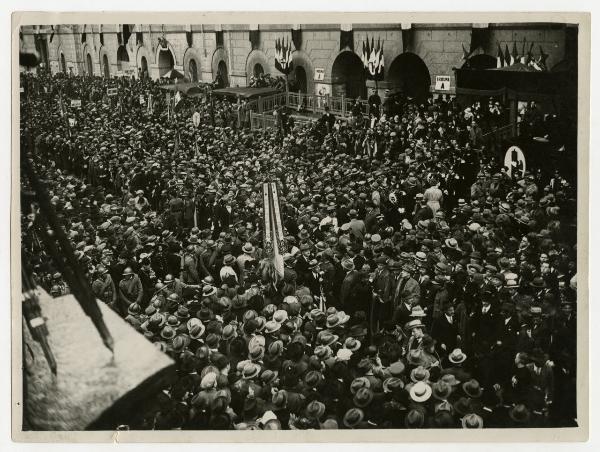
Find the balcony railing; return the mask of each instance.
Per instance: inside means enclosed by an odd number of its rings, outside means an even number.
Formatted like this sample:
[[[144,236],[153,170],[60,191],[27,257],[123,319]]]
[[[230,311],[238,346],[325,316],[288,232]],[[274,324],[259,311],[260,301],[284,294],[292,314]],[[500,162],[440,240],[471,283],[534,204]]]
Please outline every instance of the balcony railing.
[[[281,106],[287,106],[291,111],[316,114],[321,114],[325,112],[325,107],[328,106],[330,112],[341,119],[347,118],[356,101],[343,96],[338,97],[289,92],[287,93],[278,93],[270,96],[258,98],[247,103],[247,107],[251,112],[251,124],[252,128],[267,128],[276,126],[276,120],[272,113],[276,109]],[[293,115],[295,123],[306,123],[311,122],[314,118],[298,115]],[[369,115],[369,106],[367,100],[359,100],[360,111],[363,114]]]

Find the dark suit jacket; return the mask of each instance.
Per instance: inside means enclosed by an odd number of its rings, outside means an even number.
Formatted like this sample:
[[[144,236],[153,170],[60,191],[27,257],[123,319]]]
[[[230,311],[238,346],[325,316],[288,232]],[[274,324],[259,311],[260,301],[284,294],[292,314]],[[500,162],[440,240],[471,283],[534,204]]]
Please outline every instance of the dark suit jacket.
[[[503,318],[500,319],[497,339],[501,341],[507,348],[513,349],[516,345],[520,328],[519,322],[514,315],[505,325],[505,319]]]
[[[429,206],[424,206],[419,208],[418,208],[414,216],[413,217],[413,225],[415,225],[421,220],[432,219],[434,218],[433,211]]]
[[[393,318],[394,323],[398,325],[403,328],[406,323],[411,320],[410,316],[412,311],[406,307],[405,303],[400,303],[394,311]]]
[[[296,272],[298,276],[298,282],[304,284],[304,281],[308,273],[310,272],[308,263],[304,256],[299,256],[295,264],[294,269]]]
[[[420,287],[417,281],[411,277],[409,277],[405,284],[401,278],[393,281],[394,289],[392,297],[393,303],[393,307],[395,308],[401,304],[399,303],[418,301],[420,298]]]
[[[384,269],[380,271],[378,270],[375,271],[375,277],[373,281],[373,286],[375,291],[382,301],[386,303],[390,301],[392,293],[393,284],[394,280],[393,277],[388,269]]]
[[[445,314],[443,314],[433,321],[431,332],[432,337],[437,341],[437,348],[441,354],[449,354],[457,345],[457,337],[458,331],[456,319],[454,319],[452,324],[449,323]],[[444,351],[441,347],[442,343],[446,345],[446,350]]]
[[[312,295],[320,296],[320,284],[318,279],[319,278],[314,276],[312,272],[309,271],[304,277],[303,282],[303,283],[306,287],[310,289]]]
[[[473,340],[478,341],[485,340],[489,343],[494,343],[497,339],[501,320],[499,315],[492,306],[486,314],[482,314],[482,308],[480,307],[472,314],[470,329],[474,335]]]
[[[356,304],[357,286],[360,281],[360,275],[358,271],[353,270],[347,273],[342,282],[340,290],[340,303],[342,307],[347,310],[347,306],[352,306]]]

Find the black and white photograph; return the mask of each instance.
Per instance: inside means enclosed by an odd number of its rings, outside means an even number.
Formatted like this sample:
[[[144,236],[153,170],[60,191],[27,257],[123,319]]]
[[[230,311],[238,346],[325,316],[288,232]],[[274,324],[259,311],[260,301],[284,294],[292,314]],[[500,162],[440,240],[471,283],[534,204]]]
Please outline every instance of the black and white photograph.
[[[26,21],[12,36],[18,43],[18,79],[13,80],[16,102],[13,196],[13,261],[21,262],[13,277],[13,341],[19,415],[12,428],[24,432],[173,432],[226,432],[230,442],[242,431],[294,431],[307,436],[322,430],[385,430],[392,441],[402,441],[406,430],[587,430],[587,374],[587,303],[587,252],[580,227],[582,175],[578,166],[589,145],[581,140],[581,95],[582,23],[545,20],[476,22],[411,20],[410,16],[369,21],[369,15],[335,14],[327,24],[319,16],[282,14],[277,21],[201,20],[136,22],[133,13],[119,21],[96,14],[86,24],[41,14],[39,22]]]

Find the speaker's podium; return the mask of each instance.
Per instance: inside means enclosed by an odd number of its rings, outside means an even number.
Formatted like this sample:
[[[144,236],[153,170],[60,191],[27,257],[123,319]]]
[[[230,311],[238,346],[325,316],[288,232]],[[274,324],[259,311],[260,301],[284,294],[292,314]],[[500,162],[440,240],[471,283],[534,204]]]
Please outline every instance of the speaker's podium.
[[[39,304],[48,329],[48,342],[57,362],[57,374],[53,374],[45,358],[40,344],[33,339],[27,326],[23,320],[23,430],[61,431],[112,430],[140,415],[147,404],[175,375],[175,363],[102,302],[98,302],[107,326],[114,340],[114,356],[104,345],[90,318],[85,314],[75,298],[71,295],[53,298],[43,291],[38,289]]]

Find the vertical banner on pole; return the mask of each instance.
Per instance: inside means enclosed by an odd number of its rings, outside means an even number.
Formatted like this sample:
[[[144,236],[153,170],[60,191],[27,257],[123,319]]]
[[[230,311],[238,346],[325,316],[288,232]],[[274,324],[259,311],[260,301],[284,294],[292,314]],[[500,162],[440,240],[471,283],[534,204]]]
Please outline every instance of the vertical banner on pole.
[[[263,202],[264,224],[263,230],[264,232],[264,249],[266,254],[271,254],[272,252],[271,222],[270,213],[270,208],[269,191],[268,184],[264,182],[263,187]]]
[[[283,234],[283,229],[280,214],[277,190],[276,184],[272,182],[270,185],[271,202],[273,211],[272,216],[273,232],[274,263],[276,271],[279,277],[283,279],[284,273],[284,267],[282,253],[285,253],[285,242]]]

